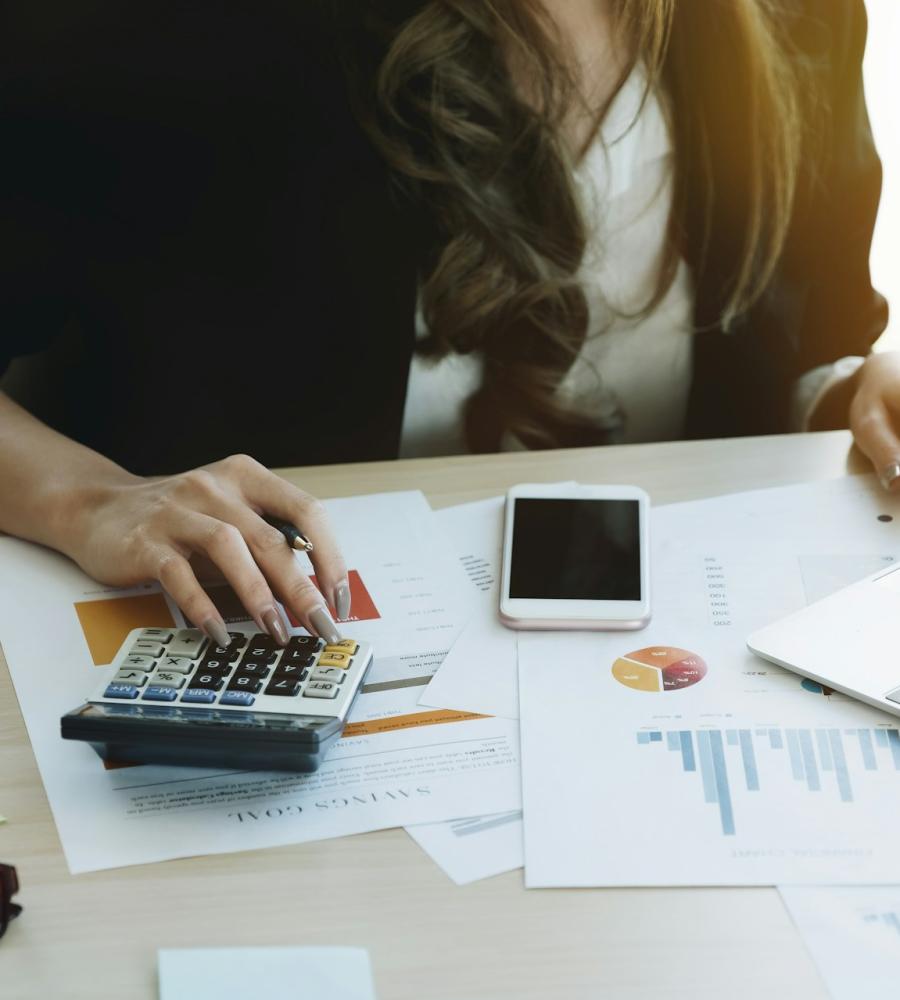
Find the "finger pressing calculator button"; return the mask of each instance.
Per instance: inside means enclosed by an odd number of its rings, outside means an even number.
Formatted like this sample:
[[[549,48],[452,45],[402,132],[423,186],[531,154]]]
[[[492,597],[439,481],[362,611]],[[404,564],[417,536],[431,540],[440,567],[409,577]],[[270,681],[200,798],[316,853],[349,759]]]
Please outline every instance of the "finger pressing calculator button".
[[[256,677],[248,675],[237,675],[228,683],[228,691],[242,691],[257,694],[262,686],[263,681]]]
[[[324,653],[342,652],[349,656],[355,655],[359,648],[359,644],[355,641],[351,639],[344,639],[337,642],[325,644]]]
[[[142,700],[169,702],[177,700],[178,693],[175,688],[167,686],[149,685],[143,694]]]
[[[215,674],[198,672],[192,679],[189,685],[189,689],[204,689],[214,691],[218,691],[224,684],[224,678]]]
[[[304,697],[331,699],[335,698],[339,691],[339,686],[331,682],[319,681],[314,682],[312,681],[305,686]]]
[[[312,681],[327,681],[340,684],[346,675],[346,671],[340,668],[328,667],[319,667],[312,671],[311,678]]]
[[[295,696],[299,693],[301,686],[300,682],[290,678],[275,676],[266,687],[265,694],[269,695],[286,696],[291,697]]]
[[[173,656],[166,655],[160,662],[159,667],[166,670],[186,674],[191,672],[195,665],[195,663],[187,657]]]
[[[191,629],[178,630],[172,642],[168,645],[167,652],[171,655],[176,655],[194,658],[199,655],[205,641],[205,637],[199,630]]]
[[[241,647],[237,647],[233,645],[225,647],[213,646],[208,649],[206,654],[208,658],[212,658],[222,660],[231,663],[238,659],[241,654]]]
[[[140,654],[133,654],[126,657],[122,663],[122,668],[140,669],[148,672],[152,670],[156,663],[152,657]]]
[[[318,663],[318,667],[336,667],[346,669],[351,665],[352,661],[350,656],[342,652],[323,652],[319,658]]]
[[[153,686],[164,687],[179,689],[184,685],[185,681],[184,675],[179,673],[159,670],[152,677]]]
[[[194,689],[188,688],[181,694],[181,701],[184,703],[202,703],[209,704],[214,702],[216,698],[216,694],[213,690],[203,689]]]
[[[172,634],[171,630],[162,628],[143,628],[140,633],[139,638],[145,640],[149,640],[164,644],[169,642],[172,638]]]
[[[156,641],[139,639],[132,644],[130,651],[131,654],[135,654],[148,656],[152,658],[157,658],[163,655],[163,646]]]
[[[141,670],[122,668],[114,675],[114,683],[131,684],[139,687],[143,686],[147,679],[148,674]]]
[[[219,705],[238,705],[244,707],[248,707],[253,705],[255,700],[254,696],[248,692],[227,690],[220,696]]]
[[[138,697],[139,693],[139,688],[133,685],[127,684],[111,683],[106,688],[103,695],[105,698],[124,699],[134,699]]]

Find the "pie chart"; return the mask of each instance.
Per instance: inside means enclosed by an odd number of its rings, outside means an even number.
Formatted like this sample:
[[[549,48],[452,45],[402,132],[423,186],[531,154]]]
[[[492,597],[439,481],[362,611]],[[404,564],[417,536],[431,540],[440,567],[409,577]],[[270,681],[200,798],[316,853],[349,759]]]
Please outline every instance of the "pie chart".
[[[663,646],[649,646],[617,658],[612,667],[613,676],[623,685],[641,691],[664,692],[682,689],[698,683],[707,674],[707,665],[700,656],[682,648]]]

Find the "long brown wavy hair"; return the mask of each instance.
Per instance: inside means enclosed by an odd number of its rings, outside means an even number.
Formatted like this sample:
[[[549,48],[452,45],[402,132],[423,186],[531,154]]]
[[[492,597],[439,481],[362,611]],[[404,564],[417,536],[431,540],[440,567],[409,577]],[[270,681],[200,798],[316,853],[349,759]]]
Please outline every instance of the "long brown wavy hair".
[[[594,443],[608,439],[611,430],[560,402],[555,391],[584,344],[589,311],[576,275],[585,250],[586,230],[574,186],[573,155],[562,139],[558,125],[582,98],[566,48],[542,0],[427,0],[398,28],[376,75],[376,111],[368,126],[396,175],[428,205],[440,232],[436,254],[421,279],[421,302],[429,336],[418,349],[431,356],[481,351],[484,358],[484,384],[466,403],[466,432],[473,451],[495,451],[507,431],[532,448]],[[702,249],[695,266],[702,270],[714,226],[730,225],[736,250],[716,320],[726,327],[762,295],[780,259],[792,216],[805,129],[803,70],[780,21],[783,12],[770,0],[611,0],[615,36],[624,47],[619,87],[639,60],[668,111],[675,149],[674,201],[665,254],[650,310],[671,285],[682,249],[688,212]],[[712,91],[728,96],[728,135],[718,134],[723,115],[707,114]],[[608,105],[589,109],[595,136]],[[688,203],[688,190],[706,192],[700,208]],[[515,66],[517,80],[530,80],[527,100],[509,68]]]

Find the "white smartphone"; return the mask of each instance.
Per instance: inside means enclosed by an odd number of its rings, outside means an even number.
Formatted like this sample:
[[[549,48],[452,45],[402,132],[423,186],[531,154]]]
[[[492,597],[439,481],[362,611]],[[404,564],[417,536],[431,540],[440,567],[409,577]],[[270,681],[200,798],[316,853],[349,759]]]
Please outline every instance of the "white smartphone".
[[[506,503],[499,617],[506,626],[518,629],[640,629],[650,620],[649,542],[649,496],[638,487],[616,486],[521,484],[509,490]]]

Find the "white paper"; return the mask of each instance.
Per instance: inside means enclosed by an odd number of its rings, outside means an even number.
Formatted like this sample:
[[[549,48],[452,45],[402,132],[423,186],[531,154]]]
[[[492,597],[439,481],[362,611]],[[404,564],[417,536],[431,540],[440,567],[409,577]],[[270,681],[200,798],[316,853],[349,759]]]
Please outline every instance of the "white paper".
[[[753,629],[799,608],[811,599],[869,573],[900,555],[900,500],[887,497],[870,476],[836,482],[757,492],[655,509],[652,516],[653,620],[642,632],[518,636],[526,877],[528,886],[848,883],[900,881],[900,810],[900,720],[838,695],[829,695],[746,651],[745,638]],[[660,674],[660,653],[679,665],[669,674]]]
[[[437,514],[478,593],[469,621],[420,699],[421,704],[469,711],[515,719],[519,718],[516,643],[516,632],[503,625],[498,618],[505,497],[501,496],[441,510]],[[562,487],[575,484],[568,482],[557,484]]]
[[[352,713],[349,728],[317,772],[309,775],[143,766],[107,771],[89,745],[59,738],[59,717],[82,704],[110,669],[95,666],[80,611],[95,601],[153,594],[152,587],[126,592],[98,586],[61,555],[16,539],[0,539],[0,593],[7,595],[0,603],[0,637],[71,871],[79,872],[198,854],[220,853],[324,838],[413,823],[442,821],[469,814],[521,808],[516,727],[510,720],[469,718],[465,714],[424,709],[417,704],[418,694],[455,638],[464,619],[468,584],[421,494],[407,493],[329,501],[326,505],[343,546],[368,595],[365,601],[354,599],[354,613],[365,618],[344,626],[345,633],[374,643],[377,657]]]
[[[833,1000],[882,1000],[897,994],[900,977],[900,886],[864,886],[860,887],[778,887],[781,895],[824,981]]]
[[[443,823],[407,827],[407,832],[455,883],[461,885],[523,867],[522,813],[520,809],[503,813],[471,817]]]
[[[205,948],[161,949],[158,956],[159,1000],[245,1000],[254,996],[271,1000],[376,1000],[368,953],[365,949],[345,947],[246,947],[242,948]]]

